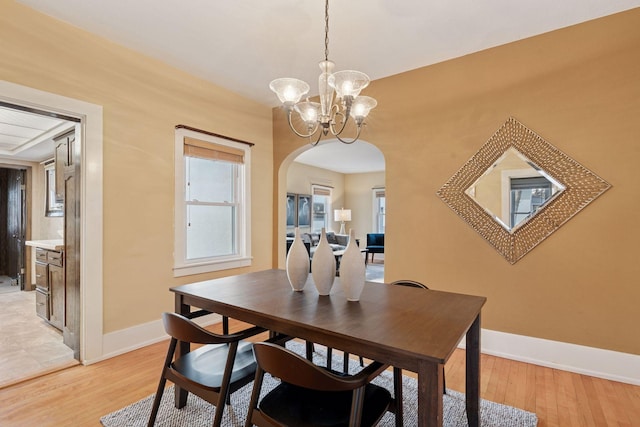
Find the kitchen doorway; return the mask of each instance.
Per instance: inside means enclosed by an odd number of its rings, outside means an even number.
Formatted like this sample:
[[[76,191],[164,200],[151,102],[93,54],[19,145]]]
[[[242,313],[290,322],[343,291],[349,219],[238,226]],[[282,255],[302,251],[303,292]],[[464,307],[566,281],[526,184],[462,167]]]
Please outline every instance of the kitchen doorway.
[[[0,351],[0,387],[77,364],[80,358],[80,283],[79,272],[80,212],[75,206],[79,200],[80,152],[68,138],[64,139],[65,153],[59,153],[63,136],[81,131],[80,119],[53,112],[19,104],[0,101],[0,184],[0,272],[2,283],[8,280],[16,289],[2,287],[0,295],[0,338],[5,344]],[[53,267],[37,257],[42,250],[35,243],[59,241],[61,258],[56,288],[52,284]],[[58,201],[59,212],[52,208],[51,173],[53,164],[60,171],[62,195]],[[58,324],[51,315],[54,307],[63,309]]]
[[[77,145],[83,165],[79,179],[81,184],[79,205],[81,234],[79,247],[80,305],[81,312],[79,337],[80,351],[80,363],[89,364],[102,360],[109,349],[105,349],[105,336],[103,330],[103,107],[99,105],[73,98],[32,88],[6,81],[0,80],[0,101],[15,103],[70,116],[80,119],[78,135],[80,141]]]

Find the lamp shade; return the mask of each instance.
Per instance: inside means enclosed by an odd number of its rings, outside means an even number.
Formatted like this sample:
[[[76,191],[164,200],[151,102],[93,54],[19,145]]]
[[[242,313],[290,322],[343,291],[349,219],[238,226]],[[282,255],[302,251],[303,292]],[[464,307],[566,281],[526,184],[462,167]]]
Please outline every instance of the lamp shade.
[[[317,122],[320,115],[321,108],[321,104],[315,102],[306,101],[297,103],[294,108],[298,113],[304,122],[309,125],[313,125]]]
[[[375,108],[377,105],[377,101],[373,98],[366,96],[358,96],[354,101],[350,113],[351,117],[355,119],[361,118],[362,119],[368,115],[371,109]]]
[[[364,73],[352,70],[346,70],[342,71],[339,71],[333,74],[329,77],[328,84],[335,89],[338,98],[342,98],[346,96],[357,97],[362,89],[366,88],[370,81],[369,77]]]
[[[291,78],[279,78],[271,82],[269,86],[272,91],[275,92],[280,101],[286,105],[293,105],[300,101],[301,98],[309,92],[310,88],[308,84],[302,80]]]
[[[342,222],[351,221],[351,210],[349,209],[342,209],[338,210],[334,210],[334,220],[337,222]]]

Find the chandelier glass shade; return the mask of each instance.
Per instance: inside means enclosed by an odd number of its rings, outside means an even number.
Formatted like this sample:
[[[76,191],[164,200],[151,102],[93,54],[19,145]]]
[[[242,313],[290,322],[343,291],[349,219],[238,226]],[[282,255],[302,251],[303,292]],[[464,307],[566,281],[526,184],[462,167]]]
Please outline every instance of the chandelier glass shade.
[[[272,81],[268,87],[275,93],[286,111],[288,123],[294,133],[303,138],[309,138],[311,145],[316,145],[322,137],[330,133],[343,143],[350,144],[358,139],[366,117],[377,104],[376,99],[366,96],[361,96],[360,92],[369,85],[370,79],[364,72],[349,70],[333,72],[335,64],[328,59],[328,33],[329,29],[328,0],[325,0],[325,59],[319,63],[321,73],[318,79],[319,102],[312,102],[306,97],[311,87],[304,81],[293,78],[279,78]],[[351,138],[345,138],[341,136],[347,125],[350,117],[356,125],[356,134]],[[292,116],[295,111],[304,124],[305,130],[297,130],[292,121]]]

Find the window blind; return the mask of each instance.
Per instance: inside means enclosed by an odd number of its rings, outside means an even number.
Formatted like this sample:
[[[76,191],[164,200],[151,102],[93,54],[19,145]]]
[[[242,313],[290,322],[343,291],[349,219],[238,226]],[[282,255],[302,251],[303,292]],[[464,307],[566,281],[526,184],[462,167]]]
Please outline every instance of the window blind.
[[[244,151],[237,149],[188,137],[184,137],[184,155],[187,156],[200,158],[204,159],[225,161],[234,163],[243,164],[244,162]]]
[[[323,187],[313,186],[312,192],[313,190],[313,195],[318,196],[331,196],[331,189],[329,188]]]

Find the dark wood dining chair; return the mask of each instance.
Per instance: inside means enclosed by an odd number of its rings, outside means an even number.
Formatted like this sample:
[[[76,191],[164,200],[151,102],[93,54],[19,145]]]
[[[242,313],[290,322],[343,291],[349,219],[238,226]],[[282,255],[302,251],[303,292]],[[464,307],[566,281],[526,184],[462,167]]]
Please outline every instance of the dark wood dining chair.
[[[171,338],[148,424],[149,427],[154,425],[167,379],[186,392],[176,403],[176,407],[181,408],[185,406],[188,393],[193,393],[216,407],[213,424],[214,427],[220,426],[225,404],[229,399],[230,394],[252,381],[257,366],[251,343],[242,340],[265,331],[264,327],[252,327],[237,333],[220,335],[204,329],[191,320],[179,314],[167,312],[162,315],[164,327]],[[204,344],[199,348],[173,360],[175,356],[178,342]]]
[[[323,426],[341,426],[368,427],[376,425],[388,409],[392,399],[388,389],[369,383],[388,366],[375,361],[356,375],[348,376],[330,371],[316,365],[288,349],[271,343],[261,342],[254,345],[255,356],[258,365],[245,427],[256,426],[293,426],[300,427]],[[280,379],[280,384],[259,400],[265,373]]]

